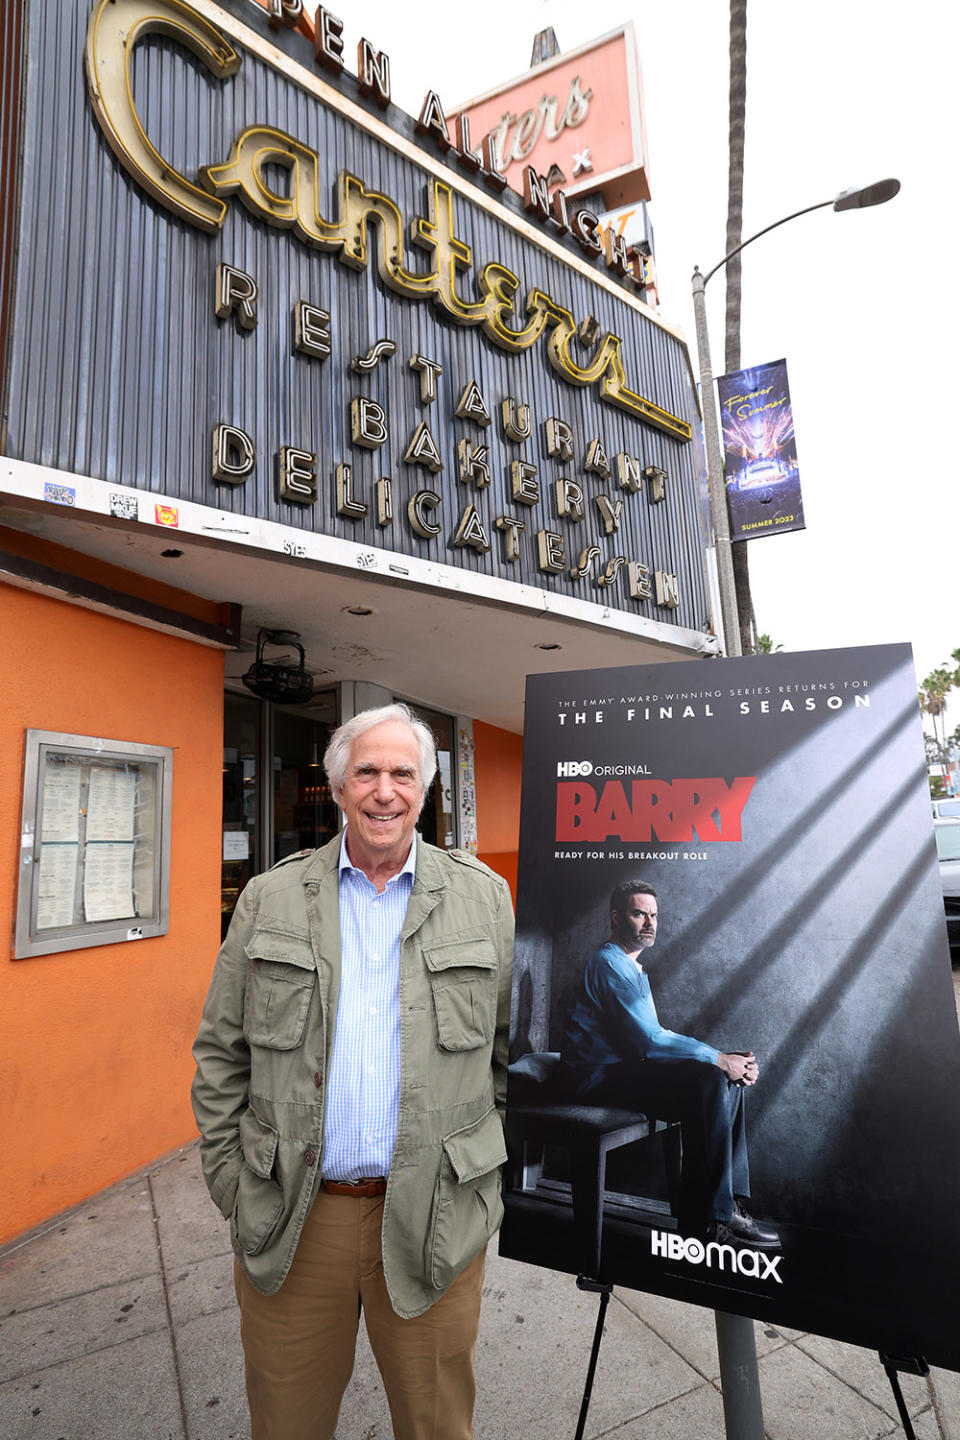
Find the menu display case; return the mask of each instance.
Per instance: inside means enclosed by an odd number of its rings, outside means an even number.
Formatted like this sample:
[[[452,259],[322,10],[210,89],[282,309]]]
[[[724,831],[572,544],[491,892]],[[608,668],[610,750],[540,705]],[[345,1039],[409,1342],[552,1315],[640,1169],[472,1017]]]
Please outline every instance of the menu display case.
[[[169,920],[170,818],[172,779],[172,749],[117,740],[29,729],[26,735],[15,953],[17,959],[105,944],[131,941],[168,932]]]

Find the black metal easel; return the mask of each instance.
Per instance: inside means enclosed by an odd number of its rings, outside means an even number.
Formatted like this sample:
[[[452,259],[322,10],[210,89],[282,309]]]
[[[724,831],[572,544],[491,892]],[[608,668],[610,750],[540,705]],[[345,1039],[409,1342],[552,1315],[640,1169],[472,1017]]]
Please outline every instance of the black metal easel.
[[[604,1328],[606,1312],[613,1285],[581,1274],[577,1276],[577,1286],[581,1291],[599,1294],[600,1300],[594,1336],[576,1433],[575,1440],[583,1440],[598,1357]]]
[[[613,1285],[581,1274],[576,1281],[579,1290],[589,1293],[597,1293],[600,1298],[594,1335],[576,1433],[575,1440],[583,1440],[608,1305]],[[899,1372],[925,1377],[929,1374],[929,1366],[923,1357],[906,1357],[879,1352],[879,1358],[885,1369],[894,1397],[906,1440],[917,1440],[899,1382]]]
[[[879,1357],[886,1371],[894,1396],[906,1440],[916,1440],[916,1435],[912,1425],[899,1382],[898,1373],[906,1373],[926,1377],[929,1373],[929,1367],[923,1357],[906,1357],[880,1352]]]

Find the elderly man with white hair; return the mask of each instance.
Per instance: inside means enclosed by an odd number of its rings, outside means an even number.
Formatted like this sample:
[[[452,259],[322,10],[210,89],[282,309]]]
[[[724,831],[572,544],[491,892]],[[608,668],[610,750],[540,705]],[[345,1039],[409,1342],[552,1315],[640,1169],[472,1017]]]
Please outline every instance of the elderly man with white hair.
[[[416,834],[416,823],[436,768],[436,747],[430,729],[398,703],[361,713],[334,732],[323,762],[346,824],[340,835],[319,850],[290,857],[245,887],[216,965],[196,1044],[193,1096],[209,1192],[231,1226],[253,1440],[331,1440],[352,1367],[360,1310],[385,1384],[396,1440],[470,1440],[475,1390],[473,1368],[486,1245],[502,1219],[499,1179],[505,1152],[501,1119],[505,1095],[514,917],[507,884],[470,854],[431,847]]]

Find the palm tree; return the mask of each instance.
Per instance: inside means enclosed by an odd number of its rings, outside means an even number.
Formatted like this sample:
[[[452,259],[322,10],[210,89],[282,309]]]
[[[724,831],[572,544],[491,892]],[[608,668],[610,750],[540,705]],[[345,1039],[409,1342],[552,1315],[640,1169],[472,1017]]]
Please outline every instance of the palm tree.
[[[742,240],[746,82],[746,40],[747,0],[731,0],[730,9],[728,159],[728,205],[725,254],[737,248]],[[755,652],[757,633],[749,581],[748,542],[742,541],[732,546],[733,566],[742,654]],[[737,254],[728,261],[725,270],[726,282],[725,369],[727,373],[740,369],[741,256]]]
[[[952,672],[943,665],[934,670],[922,681],[918,696],[921,710],[930,716],[933,723],[934,739],[940,750],[940,759],[945,761],[947,749],[945,731],[945,715],[948,693],[957,684],[957,672]],[[958,652],[954,652],[953,658],[958,658]],[[937,723],[939,717],[939,737]]]

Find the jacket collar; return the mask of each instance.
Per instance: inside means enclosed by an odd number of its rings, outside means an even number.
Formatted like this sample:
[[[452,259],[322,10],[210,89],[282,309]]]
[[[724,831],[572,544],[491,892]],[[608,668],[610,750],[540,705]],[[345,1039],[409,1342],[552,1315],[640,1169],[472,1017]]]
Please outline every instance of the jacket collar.
[[[321,881],[331,873],[336,873],[338,868],[340,848],[340,835],[339,831],[332,839],[316,850],[305,867],[302,876],[302,884],[307,885]]]
[[[446,888],[446,878],[439,857],[440,852],[435,847],[428,844],[418,834],[415,880],[415,887],[431,892],[441,891]]]
[[[440,902],[446,887],[446,880],[439,852],[418,836],[415,876],[401,933],[401,942],[415,933]],[[317,851],[304,868],[302,883],[310,889],[320,909],[327,914],[336,914],[339,903],[339,861],[341,840],[339,833]],[[339,983],[339,931],[334,925],[315,937],[319,950],[332,964],[335,951],[337,983]]]
[[[446,886],[446,879],[435,847],[427,844],[418,833],[416,848],[416,867],[413,891],[422,890],[429,892],[442,891]],[[305,867],[302,878],[303,885],[321,882],[331,876],[338,878],[341,836],[339,831],[333,838],[316,851]]]

